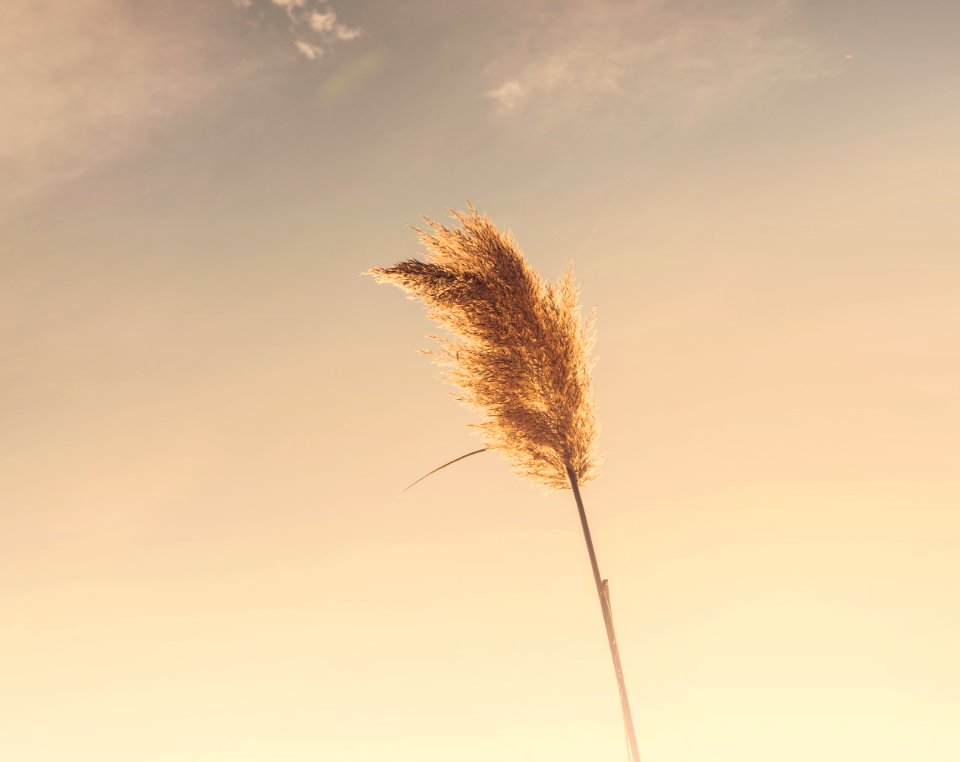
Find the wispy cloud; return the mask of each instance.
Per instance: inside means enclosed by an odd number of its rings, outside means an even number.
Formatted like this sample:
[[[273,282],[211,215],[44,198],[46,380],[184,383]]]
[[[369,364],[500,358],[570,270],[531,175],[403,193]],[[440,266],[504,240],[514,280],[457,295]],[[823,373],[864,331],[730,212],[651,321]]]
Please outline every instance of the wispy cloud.
[[[320,33],[333,31],[336,24],[336,14],[331,10],[323,12],[314,11],[310,13],[308,17],[310,27],[315,31]]]
[[[0,201],[29,197],[47,187],[76,176],[137,145],[159,120],[177,113],[198,100],[239,67],[232,58],[229,62],[217,30],[231,11],[196,7],[178,8],[175,14],[166,6],[134,11],[125,0],[75,0],[58,6],[57,13],[49,13],[45,5],[25,0],[13,0],[4,5],[0,30],[0,188]]]
[[[185,112],[225,83],[258,68],[272,54],[261,48],[252,56],[247,42],[259,35],[243,22],[259,27],[272,14],[290,30],[292,48],[306,59],[318,61],[330,47],[358,38],[360,30],[342,23],[330,5],[312,0],[234,0],[230,3],[155,3],[134,7],[126,0],[73,0],[49,14],[44,4],[26,0],[6,0],[0,15],[0,210],[10,209],[12,201],[26,200],[143,146],[166,119]]]
[[[272,0],[273,4],[291,11],[296,8],[302,8],[305,4],[305,0]]]
[[[309,59],[314,60],[324,53],[323,49],[318,46],[311,44],[301,40],[297,40],[295,43],[296,47],[300,53]]]
[[[337,24],[334,29],[334,33],[337,39],[343,41],[350,41],[358,38],[361,34],[361,30],[357,27],[351,28],[341,24]]]
[[[260,10],[271,5],[284,11],[289,20],[294,47],[302,55],[310,60],[316,60],[333,44],[355,40],[362,35],[359,27],[351,27],[339,21],[337,14],[328,3],[317,0],[234,0],[234,4],[247,11]]]
[[[512,110],[523,98],[526,94],[526,88],[515,80],[509,80],[486,92],[485,96],[490,98],[497,102],[502,109],[507,110]]]
[[[560,6],[531,2],[524,20],[516,25],[515,37],[505,39],[505,51],[491,61],[486,72],[490,87],[483,93],[503,116],[536,107],[552,114],[558,110],[579,111],[604,99],[618,98],[631,105],[655,107],[673,119],[694,120],[780,82],[821,76],[828,71],[824,52],[797,33],[792,0],[648,0],[644,2],[619,2],[615,0],[572,0]]]

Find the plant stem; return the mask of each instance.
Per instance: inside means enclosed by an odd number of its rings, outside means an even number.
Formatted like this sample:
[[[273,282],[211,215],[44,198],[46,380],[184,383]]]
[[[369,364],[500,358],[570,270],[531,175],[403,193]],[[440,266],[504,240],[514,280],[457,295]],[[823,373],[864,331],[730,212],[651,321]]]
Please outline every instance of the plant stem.
[[[632,762],[640,762],[635,732],[617,644],[609,602],[600,573],[577,478],[571,466],[567,464],[567,472],[577,505],[581,524],[591,564],[607,635],[621,702],[624,726],[628,742]]]

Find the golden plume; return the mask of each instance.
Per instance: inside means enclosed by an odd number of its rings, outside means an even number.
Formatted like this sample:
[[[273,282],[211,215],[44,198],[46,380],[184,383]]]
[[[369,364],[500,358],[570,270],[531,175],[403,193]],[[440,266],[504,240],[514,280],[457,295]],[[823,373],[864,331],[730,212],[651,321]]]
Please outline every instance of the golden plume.
[[[571,266],[555,284],[544,283],[524,258],[511,234],[501,232],[469,202],[467,212],[450,212],[461,227],[452,230],[425,217],[429,230],[415,228],[426,251],[426,262],[410,259],[388,268],[375,268],[367,272],[381,282],[393,283],[429,307],[429,316],[447,329],[453,338],[438,338],[441,351],[433,353],[439,363],[449,368],[444,377],[459,388],[458,399],[481,410],[484,419],[478,424],[488,448],[504,452],[516,472],[551,488],[573,490],[602,613],[621,701],[625,733],[632,762],[640,762],[637,742],[612,618],[607,581],[601,577],[579,486],[597,475],[597,425],[591,389],[589,352],[593,342],[592,321],[582,322]],[[444,464],[442,468],[482,450],[478,450]]]
[[[452,230],[425,217],[429,230],[415,229],[426,252],[426,262],[410,259],[388,268],[374,268],[368,272],[380,282],[392,283],[426,304],[431,318],[447,328],[453,338],[438,338],[441,351],[433,353],[438,363],[449,368],[443,378],[459,388],[458,399],[480,410],[484,417],[479,427],[487,448],[504,452],[516,473],[554,489],[570,489],[568,467],[581,484],[597,476],[597,424],[591,389],[589,353],[593,342],[592,321],[581,321],[576,287],[571,265],[556,283],[545,283],[526,261],[511,233],[501,233],[487,217],[468,204],[469,212],[451,212],[461,228]]]

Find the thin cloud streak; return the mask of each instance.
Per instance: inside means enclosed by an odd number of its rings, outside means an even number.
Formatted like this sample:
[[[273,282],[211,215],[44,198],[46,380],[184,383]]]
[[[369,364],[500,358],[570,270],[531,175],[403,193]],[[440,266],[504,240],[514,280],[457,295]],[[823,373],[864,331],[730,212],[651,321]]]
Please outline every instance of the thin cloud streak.
[[[271,55],[266,49],[251,57],[247,46],[269,12],[288,25],[280,10],[293,18],[291,44],[298,55],[315,62],[336,45],[358,39],[362,30],[341,23],[333,9],[310,0],[237,0],[221,5],[153,5],[147,10],[133,10],[125,0],[79,0],[63,5],[54,15],[28,0],[13,0],[0,11],[0,192],[0,204],[8,213],[23,203],[143,146],[152,134],[170,118],[196,106],[210,93],[262,66]],[[319,16],[320,31],[311,30],[308,20]]]
[[[510,80],[505,82],[501,85],[486,92],[484,96],[495,100],[503,110],[513,110],[526,94],[526,88],[515,80]]]
[[[5,7],[0,32],[0,90],[5,94],[0,101],[0,201],[20,200],[85,172],[140,143],[152,126],[197,101],[238,68],[218,58],[222,50],[216,27],[223,18],[210,9],[179,10],[174,15],[158,7],[146,13],[133,13],[123,0],[78,0],[60,6],[54,15],[28,0],[21,0]]]
[[[324,53],[323,49],[318,46],[299,40],[296,40],[295,44],[299,52],[310,60],[315,60]]]
[[[483,93],[501,115],[530,110],[555,115],[557,111],[575,112],[613,96],[634,105],[655,107],[665,119],[693,123],[718,110],[779,83],[820,77],[831,71],[825,52],[793,31],[794,8],[792,0],[770,3],[747,0],[740,2],[666,2],[619,3],[608,0],[575,0],[558,13],[537,3],[504,53],[489,63],[486,76],[492,85]]]

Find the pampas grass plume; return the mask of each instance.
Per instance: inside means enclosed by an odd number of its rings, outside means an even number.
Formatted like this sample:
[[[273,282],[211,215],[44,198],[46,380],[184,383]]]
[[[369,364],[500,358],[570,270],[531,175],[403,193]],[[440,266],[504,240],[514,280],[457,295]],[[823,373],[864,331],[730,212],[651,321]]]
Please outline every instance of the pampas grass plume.
[[[618,686],[630,758],[640,761],[610,607],[607,581],[601,578],[579,486],[597,476],[597,421],[592,397],[589,354],[594,340],[593,320],[582,321],[572,266],[554,283],[545,283],[526,261],[511,233],[501,233],[487,216],[468,203],[468,212],[451,212],[460,227],[451,229],[425,217],[428,229],[415,228],[426,253],[426,261],[410,259],[389,267],[367,271],[380,282],[394,284],[429,307],[429,317],[447,329],[448,337],[436,337],[441,348],[432,355],[446,368],[445,379],[458,388],[457,398],[479,410],[484,418],[477,424],[487,448],[503,452],[516,472],[552,489],[573,489],[604,622]]]
[[[552,489],[570,489],[568,467],[581,484],[597,477],[599,461],[596,446],[598,428],[591,388],[589,353],[594,340],[593,321],[582,321],[572,266],[554,283],[545,283],[528,264],[511,233],[501,233],[487,217],[468,204],[468,212],[451,212],[461,227],[452,230],[426,217],[427,230],[415,228],[428,260],[407,259],[391,267],[368,270],[378,282],[394,284],[429,307],[429,316],[449,331],[450,338],[437,337],[441,349],[433,353],[437,362],[447,368],[443,378],[458,388],[457,398],[482,412],[484,418],[477,426],[488,449],[504,452],[515,472]]]

